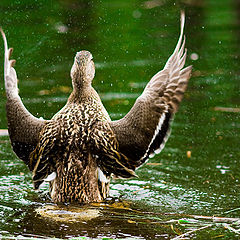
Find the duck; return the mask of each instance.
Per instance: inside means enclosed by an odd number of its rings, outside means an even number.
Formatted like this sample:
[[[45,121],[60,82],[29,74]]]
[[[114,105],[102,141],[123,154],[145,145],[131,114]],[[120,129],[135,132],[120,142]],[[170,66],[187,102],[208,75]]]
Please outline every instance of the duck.
[[[92,84],[95,74],[95,67],[92,54],[88,51],[83,50],[76,53],[70,74],[73,88],[65,106],[49,120],[34,117],[25,107],[19,95],[17,74],[14,68],[15,60],[11,59],[13,48],[8,48],[6,36],[2,29],[0,30],[4,41],[4,76],[6,96],[6,111],[9,135],[13,151],[28,167],[32,174],[33,187],[37,190],[43,182],[49,182],[49,193],[54,203],[87,203],[104,201],[109,195],[110,182],[112,177],[128,179],[133,177],[137,177],[136,170],[156,154],[161,152],[170,134],[170,127],[187,87],[191,74],[192,66],[184,67],[187,54],[184,32],[185,13],[181,12],[180,35],[174,51],[167,61],[163,69],[156,73],[147,84],[142,93],[136,100],[129,112],[121,119],[112,121],[108,114]]]

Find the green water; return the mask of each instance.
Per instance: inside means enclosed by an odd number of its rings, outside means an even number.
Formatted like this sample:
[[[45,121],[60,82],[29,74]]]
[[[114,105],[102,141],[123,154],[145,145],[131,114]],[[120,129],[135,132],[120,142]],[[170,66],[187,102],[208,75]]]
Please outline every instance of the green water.
[[[187,65],[194,65],[193,75],[184,99],[172,125],[172,134],[161,154],[151,159],[150,163],[161,163],[157,165],[145,165],[137,171],[140,179],[122,180],[112,180],[110,194],[121,208],[114,207],[109,203],[94,208],[101,212],[99,217],[88,221],[70,222],[59,222],[38,216],[35,210],[51,202],[32,189],[31,176],[26,166],[13,153],[7,136],[0,137],[0,237],[7,239],[11,237],[60,238],[86,237],[104,239],[108,238],[159,239],[171,239],[183,233],[203,227],[212,222],[207,220],[193,221],[191,215],[202,215],[240,218],[239,190],[240,182],[239,168],[240,151],[239,147],[240,127],[240,113],[231,111],[240,108],[240,2],[235,0],[183,1],[159,0],[147,1],[134,0],[108,1],[46,0],[32,1],[28,0],[18,1],[0,0],[0,24],[6,33],[10,46],[14,48],[14,57],[17,61],[16,68],[19,80],[20,94],[26,107],[36,116],[49,119],[64,105],[71,88],[70,70],[75,52],[84,49],[92,52],[96,66],[95,88],[99,93],[112,119],[117,119],[126,114],[153,74],[163,67],[167,59],[172,52],[178,38],[180,8],[186,8],[186,33],[188,53]],[[239,234],[219,224],[189,234],[186,239],[239,239]],[[0,129],[6,129],[5,97],[3,86],[3,67],[0,72],[1,86]],[[230,112],[216,111],[215,107],[226,107]],[[3,66],[3,43],[0,58]],[[198,60],[192,60],[194,54],[197,54]],[[191,157],[187,158],[187,151],[191,151]],[[176,221],[185,218],[187,223]],[[239,225],[231,226],[239,230]]]

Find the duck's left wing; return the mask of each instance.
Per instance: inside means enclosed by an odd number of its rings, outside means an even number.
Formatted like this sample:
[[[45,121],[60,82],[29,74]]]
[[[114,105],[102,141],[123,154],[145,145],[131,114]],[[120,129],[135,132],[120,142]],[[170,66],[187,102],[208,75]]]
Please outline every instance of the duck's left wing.
[[[5,87],[7,99],[6,106],[8,125],[8,130],[12,145],[13,149],[17,156],[25,162],[29,167],[29,154],[33,151],[37,144],[40,132],[44,125],[46,121],[37,118],[32,115],[24,106],[18,93],[18,87],[17,83],[18,81],[16,72],[13,66],[16,60],[10,60],[13,49],[8,47],[7,40],[5,34],[1,28],[0,29],[4,42],[5,51],[4,62],[4,73]]]
[[[30,161],[29,167],[32,172],[32,176],[34,189],[38,189],[41,183],[47,179],[49,175],[56,175],[56,160],[60,155],[63,160],[69,152],[69,145],[60,144],[60,126],[59,122],[53,121],[49,121],[44,127],[40,133],[39,141],[36,147],[29,157]]]
[[[127,158],[133,160],[132,170],[143,164],[147,159],[162,150],[167,140],[170,133],[170,124],[186,89],[188,81],[190,77],[192,67],[191,66],[184,68],[186,57],[186,50],[184,49],[185,39],[183,36],[184,21],[185,17],[183,11],[181,14],[181,33],[176,47],[173,53],[168,60],[163,70],[154,75],[145,88],[141,96],[136,101],[133,107],[125,117],[119,120],[110,122],[110,125],[119,143],[119,151],[124,154]]]

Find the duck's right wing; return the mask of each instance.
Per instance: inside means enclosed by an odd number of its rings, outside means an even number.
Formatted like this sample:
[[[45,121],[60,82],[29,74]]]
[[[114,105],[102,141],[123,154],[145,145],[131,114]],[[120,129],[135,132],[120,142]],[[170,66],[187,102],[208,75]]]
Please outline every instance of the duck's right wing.
[[[184,68],[186,57],[186,50],[184,49],[185,41],[185,37],[183,40],[183,32],[185,15],[182,11],[181,18],[181,33],[176,47],[173,53],[168,60],[163,70],[154,75],[145,88],[141,96],[136,101],[133,107],[125,117],[119,120],[110,122],[110,125],[119,143],[119,149],[127,158],[131,159],[132,166],[130,166],[133,170],[140,166],[156,153],[160,153],[164,146],[170,133],[170,125],[174,115],[177,110],[187,86],[187,84],[191,74],[192,67],[190,66]]]
[[[35,117],[25,108],[18,93],[17,79],[17,75],[15,70],[13,67],[15,60],[9,60],[12,53],[12,48],[8,49],[7,41],[6,37],[2,29],[0,29],[4,42],[5,51],[4,62],[4,73],[5,87],[7,99],[6,106],[8,126],[8,130],[12,145],[13,149],[17,156],[25,162],[29,167],[29,157],[30,153],[34,150],[38,142],[39,134],[46,122],[46,120],[42,120]]]

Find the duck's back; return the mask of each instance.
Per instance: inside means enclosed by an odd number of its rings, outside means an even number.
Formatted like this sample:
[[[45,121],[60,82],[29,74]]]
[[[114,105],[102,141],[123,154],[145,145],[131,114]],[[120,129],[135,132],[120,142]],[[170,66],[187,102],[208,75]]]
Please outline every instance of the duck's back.
[[[77,99],[70,97],[65,107],[56,114],[45,126],[41,132],[38,147],[32,152],[32,162],[34,166],[33,175],[34,187],[38,188],[45,178],[53,172],[56,172],[56,178],[51,181],[51,186],[50,190],[51,196],[55,202],[72,202],[70,201],[86,202],[103,200],[98,188],[98,168],[96,159],[91,151],[91,136],[97,125],[102,122],[108,123],[110,119],[96,92],[93,90],[89,96]]]
[[[61,133],[60,138],[64,141],[71,141],[69,140],[75,141],[79,144],[83,143],[88,141],[88,137],[92,129],[97,122],[110,122],[111,120],[98,95],[94,89],[92,88],[90,93],[86,96],[80,98],[74,99],[70,96],[69,100],[63,109],[58,112],[52,119],[52,120],[60,125],[60,129]]]

